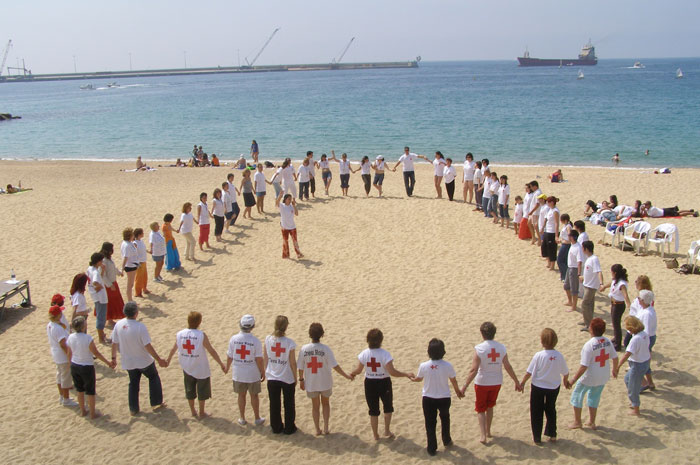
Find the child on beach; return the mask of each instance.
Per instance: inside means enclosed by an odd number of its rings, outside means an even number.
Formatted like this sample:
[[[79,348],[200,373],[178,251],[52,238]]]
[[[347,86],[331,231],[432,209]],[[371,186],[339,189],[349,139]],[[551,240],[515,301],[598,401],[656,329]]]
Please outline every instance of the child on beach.
[[[63,307],[55,305],[50,308],[48,314],[49,322],[46,328],[49,343],[53,360],[56,365],[56,382],[59,393],[59,405],[66,407],[76,407],[78,404],[70,398],[69,391],[73,386],[70,371],[69,360],[67,356],[68,350],[66,343],[69,333],[68,327],[61,320]]]
[[[133,243],[134,234],[132,228],[127,228],[123,230],[123,240],[120,249],[123,260],[121,272],[122,274],[126,273],[127,279],[127,288],[126,292],[127,296],[127,301],[133,301],[133,291],[136,273],[139,265],[138,258],[138,253]]]
[[[443,155],[440,151],[436,151],[434,159],[432,163],[434,167],[434,184],[436,191],[438,200],[442,198],[442,189],[441,185],[444,173],[444,168],[447,164]]]
[[[231,232],[229,230],[231,218],[233,217],[233,209],[231,197],[229,193],[229,184],[224,181],[221,186],[222,194],[222,199],[224,206],[225,228],[227,232]]]
[[[257,200],[256,204],[258,213],[265,214],[264,209],[264,200],[266,196],[266,184],[269,183],[266,179],[265,175],[263,171],[263,164],[257,164],[257,170],[254,176],[254,182],[255,192]]]
[[[358,356],[359,364],[349,375],[353,379],[364,370],[365,374],[364,388],[366,402],[368,406],[372,431],[375,441],[380,439],[378,428],[380,410],[379,405],[381,400],[384,412],[384,436],[393,439],[394,435],[390,429],[393,409],[393,392],[391,380],[391,376],[413,378],[414,374],[401,372],[393,367],[393,358],[389,352],[381,348],[383,337],[381,330],[375,328],[368,331],[367,338],[368,348],[362,351]]]
[[[106,324],[108,304],[108,298],[104,282],[104,267],[103,261],[105,256],[101,253],[93,253],[90,258],[89,266],[86,272],[88,279],[88,290],[95,305],[96,327],[100,343],[108,345],[109,341],[105,336],[104,329]],[[129,238],[133,235],[129,228]],[[129,247],[135,250],[129,241]],[[135,268],[131,271],[135,272]]]
[[[212,249],[209,243],[210,221],[211,214],[208,209],[207,200],[207,194],[203,191],[200,195],[200,201],[197,207],[197,214],[194,220],[199,226],[199,236],[198,241],[201,252],[203,249],[203,245],[206,244],[207,248]]]
[[[283,246],[282,259],[289,258],[289,236],[291,236],[294,248],[298,258],[303,258],[303,255],[300,250],[298,245],[296,225],[295,226],[294,216],[298,216],[298,211],[296,203],[291,194],[286,194],[280,193],[276,200],[276,206],[279,208],[283,242]]]
[[[568,254],[571,244],[569,240],[569,232],[571,231],[572,227],[569,214],[565,213],[560,215],[559,237],[557,238],[557,242],[559,245],[559,249],[556,261],[560,274],[560,278],[562,282],[565,282],[566,274],[568,267]]]
[[[449,201],[453,201],[454,194],[455,188],[456,170],[452,163],[454,163],[450,157],[445,160],[446,163],[443,171],[443,175],[445,186]]]
[[[650,359],[649,336],[645,329],[644,325],[638,318],[630,316],[625,319],[625,327],[633,336],[622,357],[618,366],[614,368],[613,373],[616,378],[620,367],[624,362],[629,360],[629,369],[624,378],[627,389],[630,402],[631,415],[639,416],[640,412],[640,395],[643,378],[649,370]]]
[[[587,395],[587,403],[589,410],[589,420],[587,424],[591,429],[596,430],[596,415],[603,389],[610,377],[610,364],[608,360],[612,359],[613,376],[617,378],[618,356],[611,341],[603,335],[606,328],[605,321],[600,318],[593,318],[588,328],[591,338],[584,345],[581,352],[580,367],[571,380],[570,385],[575,385],[570,401],[574,411],[574,421],[569,429],[577,429],[583,427],[581,418],[584,399]]]
[[[251,171],[247,169],[243,171],[240,187],[244,200],[244,209],[243,218],[252,219],[251,212],[252,206],[256,205],[255,197],[253,191],[253,184],[251,180]]]
[[[112,243],[108,242],[104,242],[100,251],[104,257],[103,263],[104,267],[103,279],[107,297],[107,313],[106,317],[108,327],[113,328],[117,320],[124,318],[123,308],[124,302],[116,277],[124,275],[117,269],[116,265],[111,258],[114,252],[114,247]]]
[[[222,242],[222,237],[225,219],[225,207],[224,202],[222,198],[222,192],[220,188],[216,188],[213,193],[213,199],[211,211],[211,215],[213,216],[215,223],[215,229],[214,234],[217,242]]]
[[[498,201],[500,185],[499,179],[497,174],[495,171],[491,173],[491,179],[489,187],[490,197],[489,205],[488,206],[489,212],[488,216],[493,218],[493,222],[494,224],[498,222]]]
[[[422,405],[425,421],[427,440],[427,453],[432,456],[436,455],[437,447],[436,427],[438,411],[441,419],[441,434],[444,447],[449,447],[452,443],[450,431],[450,416],[449,411],[451,404],[451,398],[448,379],[452,386],[458,399],[465,397],[458,385],[456,378],[456,373],[451,363],[444,360],[445,348],[443,341],[433,338],[429,343],[427,352],[431,359],[420,364],[417,375],[411,379],[416,382],[424,381],[422,392]]]
[[[202,319],[201,313],[192,310],[187,317],[188,327],[178,332],[176,336],[176,340],[167,359],[168,366],[177,351],[179,363],[183,371],[185,388],[185,396],[187,400],[193,417],[201,419],[209,416],[205,411],[205,403],[211,396],[211,373],[207,353],[218,363],[224,373],[226,373],[226,366],[221,360],[218,354],[211,344],[206,334],[199,329]],[[198,399],[199,412],[195,408],[195,398]]]
[[[508,210],[508,205],[510,197],[510,187],[507,182],[508,179],[506,175],[502,175],[500,178],[500,185],[498,191],[498,203],[499,215],[501,219],[501,227],[504,227],[504,221],[506,222],[505,227],[508,228],[510,227],[510,218]]]
[[[564,304],[571,308],[566,311],[572,311],[576,310],[579,296],[579,278],[582,274],[584,256],[581,245],[577,241],[579,233],[575,230],[569,230],[569,237],[570,247],[567,256],[567,268],[564,286],[563,286],[567,296],[567,302]]]
[[[93,358],[98,359],[114,370],[117,364],[115,360],[109,361],[100,353],[95,344],[92,337],[86,334],[87,325],[84,317],[77,317],[72,324],[74,332],[66,339],[67,351],[67,357],[70,362],[70,371],[73,383],[77,392],[78,403],[80,408],[81,416],[86,416],[88,412],[85,407],[85,399],[86,395],[90,419],[98,418],[102,414],[95,409],[96,383],[96,377]]]
[[[267,336],[265,340],[263,358],[266,369],[267,386],[270,406],[270,425],[273,433],[293,434],[297,429],[295,423],[295,388],[297,381],[297,369],[295,353],[296,343],[285,335],[289,322],[287,316],[279,315],[275,320],[273,335]],[[282,396],[284,400],[284,422],[282,418]]]
[[[549,442],[555,442],[557,437],[557,420],[556,403],[563,375],[563,382],[566,389],[570,389],[568,378],[569,370],[562,354],[554,349],[558,341],[555,331],[550,328],[545,328],[541,333],[540,337],[543,350],[535,354],[521,382],[521,388],[532,376],[532,382],[530,400],[530,411],[531,427],[535,444],[540,445],[541,441],[543,422],[543,413],[546,417],[546,425],[544,429],[544,434],[549,437]]]
[[[514,222],[514,231],[516,236],[519,236],[520,227],[523,219],[523,200],[520,195],[516,195],[514,199],[515,203]]]
[[[299,200],[309,199],[309,192],[310,176],[309,161],[307,157],[298,168],[299,196]]]
[[[173,229],[171,224],[174,218],[172,214],[169,213],[164,216],[162,229],[166,245],[166,269],[176,271],[180,269],[181,265],[179,254],[173,234]]]
[[[475,408],[478,415],[480,430],[480,443],[486,444],[487,438],[491,438],[491,428],[493,417],[493,412],[503,380],[502,370],[504,368],[515,384],[515,390],[519,392],[523,390],[508,359],[505,346],[493,340],[496,333],[496,326],[491,322],[484,322],[479,329],[484,341],[475,347],[471,368],[461,392],[464,394],[470,383],[475,380],[475,391],[476,395]]]
[[[231,197],[232,209],[233,213],[232,217],[228,220],[227,229],[230,225],[234,225],[237,218],[240,213],[240,208],[237,202],[237,194],[240,195],[240,193],[233,183],[235,177],[233,173],[229,173],[227,176],[227,183],[229,187],[228,192]]]
[[[479,211],[481,210],[483,191],[483,185],[482,164],[481,160],[480,161],[475,162],[475,168],[473,178],[474,192],[475,206],[474,211]]]
[[[148,256],[146,247],[143,241],[144,233],[143,228],[134,228],[134,246],[136,247],[139,265],[136,271],[135,284],[135,297],[143,297],[143,294],[150,294],[150,292],[147,288],[147,258]]]
[[[74,276],[70,290],[71,303],[73,310],[71,321],[72,321],[78,316],[82,316],[87,320],[89,312],[86,299],[84,294],[86,289],[88,278],[85,273],[79,273]]]
[[[195,259],[194,252],[195,254],[195,240],[193,234],[194,218],[192,214],[192,205],[189,201],[183,205],[180,220],[180,224],[177,230],[177,232],[182,234],[186,240],[186,260],[194,261]]]
[[[153,261],[155,262],[154,279],[155,282],[162,282],[161,271],[163,267],[165,258],[167,251],[165,239],[160,232],[160,225],[156,222],[152,222],[150,226],[151,231],[149,235],[149,240],[150,248],[148,252],[152,257]]]
[[[233,362],[232,376],[233,380],[233,391],[237,394],[240,417],[237,422],[243,427],[248,423],[245,419],[246,393],[250,393],[251,404],[255,419],[255,426],[262,425],[266,420],[259,415],[259,394],[261,390],[261,382],[265,378],[263,362],[263,351],[261,342],[250,333],[255,326],[255,318],[251,315],[244,315],[240,321],[240,332],[231,337],[227,354],[227,362],[225,371],[227,373]]]
[[[345,372],[336,361],[333,353],[327,345],[320,343],[320,339],[324,336],[323,326],[319,323],[312,323],[309,328],[309,336],[312,342],[301,347],[297,360],[297,365],[300,389],[305,390],[312,403],[312,416],[317,436],[330,434],[329,422],[330,418],[330,404],[329,399],[332,394],[333,379],[331,369],[352,382],[352,377]],[[322,432],[320,426],[320,417],[322,409],[324,427]]]

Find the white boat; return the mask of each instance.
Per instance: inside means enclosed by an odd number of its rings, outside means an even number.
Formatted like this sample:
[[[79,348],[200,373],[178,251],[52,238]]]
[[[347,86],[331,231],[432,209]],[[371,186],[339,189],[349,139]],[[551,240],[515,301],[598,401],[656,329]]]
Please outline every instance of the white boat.
[[[108,88],[112,88],[119,87],[119,86],[116,82],[112,82],[107,85]]]
[[[632,67],[632,69],[644,69],[645,67],[646,66],[639,61],[636,61]]]
[[[678,68],[676,71],[676,78],[679,79],[683,78],[684,76],[682,71],[681,68]]]
[[[579,70],[577,78],[579,80],[584,79],[584,74],[582,70]]]
[[[81,85],[80,88],[82,90],[95,90],[95,88],[92,84],[88,84],[86,85]]]

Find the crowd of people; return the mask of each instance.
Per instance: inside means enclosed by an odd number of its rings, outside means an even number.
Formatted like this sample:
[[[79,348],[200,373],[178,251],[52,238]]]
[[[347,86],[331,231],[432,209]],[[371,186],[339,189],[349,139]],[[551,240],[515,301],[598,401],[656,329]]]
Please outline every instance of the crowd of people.
[[[511,365],[504,344],[495,341],[496,326],[488,321],[479,327],[483,341],[475,347],[469,372],[460,388],[453,365],[443,359],[446,347],[439,338],[428,341],[428,358],[415,373],[400,371],[383,345],[383,333],[374,327],[367,334],[367,348],[360,353],[354,370],[344,372],[328,346],[320,342],[325,333],[322,324],[314,322],[308,328],[310,342],[300,348],[286,334],[288,317],[277,316],[272,333],[262,342],[252,334],[256,318],[245,314],[239,322],[240,332],[231,337],[224,362],[200,327],[203,315],[192,311],[187,317],[187,327],[178,333],[168,357],[161,357],[152,345],[146,326],[137,320],[139,309],[134,299],[149,295],[147,263],[150,254],[154,263],[153,281],[162,281],[162,267],[175,272],[182,266],[174,234],[182,234],[186,241],[185,259],[194,261],[196,249],[209,248],[210,222],[214,220],[216,241],[235,223],[240,213],[237,196],[244,197],[244,218],[250,218],[253,205],[263,215],[267,185],[273,185],[283,239],[283,259],[291,256],[288,242],[290,235],[298,258],[302,258],[294,219],[299,213],[296,201],[315,197],[315,169],[320,170],[326,195],[333,181],[329,162],[339,163],[342,195],[348,195],[350,175],[361,170],[366,196],[373,186],[381,197],[384,173],[402,166],[406,194],[411,198],[416,184],[414,162],[420,158],[433,163],[436,194],[441,199],[443,179],[448,199],[453,201],[456,170],[451,160],[437,151],[433,160],[406,149],[391,169],[379,155],[373,163],[365,156],[357,170],[352,168],[346,154],[325,156],[316,162],[310,150],[297,170],[287,158],[268,181],[260,162],[254,171],[245,169],[238,187],[233,172],[213,192],[210,206],[207,192],[201,192],[194,215],[192,202],[184,203],[177,229],[173,226],[174,214],[165,214],[162,224],[151,223],[147,247],[143,228],[126,228],[122,235],[120,267],[112,259],[114,245],[105,241],[100,251],[91,255],[87,270],[74,276],[70,290],[71,320],[64,316],[64,297],[57,293],[51,300],[47,333],[54,362],[60,405],[79,408],[82,415],[97,418],[94,358],[115,369],[118,356],[129,375],[128,405],[132,415],[139,414],[139,387],[141,375],[148,377],[150,404],[155,411],[165,406],[157,366],[168,367],[176,353],[183,372],[186,396],[193,417],[206,418],[205,402],[211,397],[211,374],[207,353],[232,379],[239,409],[238,425],[247,425],[246,409],[249,398],[256,426],[264,423],[258,402],[263,382],[267,381],[272,432],[290,434],[295,432],[295,385],[310,397],[315,431],[318,435],[328,434],[334,370],[349,381],[364,372],[364,387],[373,438],[379,439],[379,416],[383,412],[384,436],[392,438],[391,421],[394,411],[391,377],[423,382],[423,408],[429,455],[437,451],[436,424],[440,415],[443,446],[450,446],[450,384],[457,398],[463,398],[473,382],[480,443],[489,442],[494,409],[503,381],[504,368],[519,393],[530,379],[530,415],[534,443],[541,444],[543,430],[551,442],[557,439],[556,401],[561,385],[572,390],[573,428],[581,428],[583,402],[589,407],[588,427],[596,429],[596,416],[602,392],[611,375],[615,377],[626,360],[630,368],[625,377],[632,414],[639,415],[641,392],[655,389],[650,367],[651,351],[655,343],[657,322],[651,283],[645,275],[634,281],[639,295],[631,302],[626,269],[620,264],[614,264],[606,281],[583,221],[571,222],[569,214],[559,212],[557,198],[543,194],[536,180],[525,184],[524,196],[515,196],[514,233],[520,238],[538,246],[548,269],[559,272],[569,311],[575,311],[581,297],[582,329],[591,336],[581,350],[580,364],[572,377],[562,354],[555,349],[558,339],[554,330],[545,327],[540,336],[541,351],[537,352],[520,379]],[[469,152],[463,165],[463,200],[501,227],[510,228],[508,176],[492,172],[488,158],[477,162]],[[594,295],[609,288],[614,338],[605,338],[606,321],[594,317]],[[84,294],[87,289],[94,304],[95,325],[99,343],[111,347],[111,360],[104,357],[87,331],[90,309]],[[126,304],[116,279],[126,276]],[[627,307],[630,315],[623,321],[627,333],[623,338],[621,321]],[[78,404],[69,397],[71,387],[78,392]],[[105,329],[112,328],[111,339],[106,337]],[[195,241],[194,223],[200,227]]]

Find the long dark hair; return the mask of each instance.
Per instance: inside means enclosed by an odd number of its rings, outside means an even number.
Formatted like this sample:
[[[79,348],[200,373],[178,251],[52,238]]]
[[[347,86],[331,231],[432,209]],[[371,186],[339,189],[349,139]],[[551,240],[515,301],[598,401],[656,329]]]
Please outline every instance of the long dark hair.
[[[114,252],[114,247],[112,243],[108,242],[104,242],[102,245],[100,252],[103,254],[106,259],[110,259],[111,261],[111,257]]]
[[[614,275],[614,277],[613,281],[616,285],[620,280],[628,281],[628,277],[627,270],[620,264],[615,264],[611,266],[611,271]]]

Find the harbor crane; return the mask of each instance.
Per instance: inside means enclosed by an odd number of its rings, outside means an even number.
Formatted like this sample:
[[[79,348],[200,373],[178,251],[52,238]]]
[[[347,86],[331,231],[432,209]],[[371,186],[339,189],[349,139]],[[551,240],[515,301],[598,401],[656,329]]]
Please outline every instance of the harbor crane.
[[[339,64],[355,39],[355,37],[352,37],[337,59],[333,58],[332,63],[335,64]]]
[[[255,63],[259,57],[268,45],[277,32],[281,29],[280,28],[276,28],[269,37],[265,43],[257,54],[253,59],[253,60],[249,62],[246,56],[245,60],[247,64],[248,65],[244,67],[247,68],[252,68]]]
[[[5,48],[3,55],[2,61],[0,65],[0,75],[2,75],[3,70],[5,67],[6,62],[10,49],[12,45],[12,40],[9,40]]]

